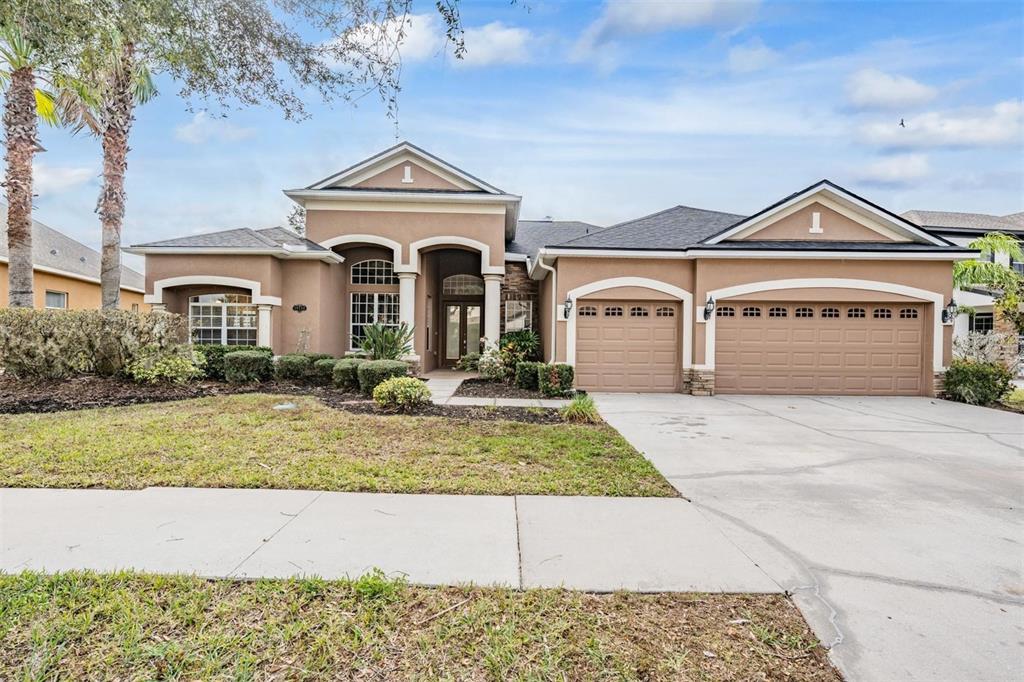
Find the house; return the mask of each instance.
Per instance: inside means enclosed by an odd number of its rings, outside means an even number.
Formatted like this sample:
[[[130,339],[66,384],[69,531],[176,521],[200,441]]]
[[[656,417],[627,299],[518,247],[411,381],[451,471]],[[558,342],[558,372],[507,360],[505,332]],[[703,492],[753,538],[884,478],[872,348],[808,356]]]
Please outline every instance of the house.
[[[272,346],[278,354],[302,348],[339,355],[357,348],[367,323],[407,324],[415,328],[413,361],[424,371],[453,366],[461,356],[509,330],[537,329],[546,360],[575,364],[577,385],[588,390],[711,393],[785,393],[932,395],[952,352],[952,262],[978,255],[824,179],[749,216],[678,206],[606,228],[574,222],[519,220],[520,199],[411,144],[402,143],[305,187],[284,192],[307,211],[305,236],[280,228],[231,230],[137,245],[126,250],[146,257],[146,303],[189,316],[194,340]]]
[[[98,309],[101,305],[100,272],[100,253],[37,220],[32,223],[33,289],[36,308],[71,309]],[[143,300],[145,277],[140,273],[122,265],[121,288],[121,307],[130,310],[148,309]],[[6,223],[7,215],[6,206],[0,204],[0,307],[8,306],[8,252]]]
[[[988,233],[999,232],[1011,235],[1024,243],[1024,212],[1003,216],[973,213],[914,210],[901,214],[907,219],[920,225],[931,233],[960,246],[966,246],[975,239]],[[994,299],[990,292],[981,287],[966,291],[955,291],[956,303],[972,311],[958,314],[954,329],[954,337],[963,336],[970,332],[987,332],[995,330]],[[993,254],[992,260],[1013,268],[1024,275],[1024,263],[1014,261],[1004,254]]]

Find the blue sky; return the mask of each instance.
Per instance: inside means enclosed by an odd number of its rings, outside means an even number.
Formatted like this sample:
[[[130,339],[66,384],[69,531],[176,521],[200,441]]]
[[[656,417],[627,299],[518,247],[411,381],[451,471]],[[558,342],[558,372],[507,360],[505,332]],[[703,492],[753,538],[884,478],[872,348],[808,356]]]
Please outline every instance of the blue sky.
[[[463,63],[452,59],[431,1],[414,6],[405,46],[397,134],[504,189],[523,196],[523,218],[583,219],[603,226],[679,204],[739,213],[752,212],[825,176],[897,212],[912,209],[953,210],[1004,214],[1024,210],[1024,7],[1021,3],[651,2],[621,3],[535,2],[462,4],[468,54]],[[171,81],[159,79],[160,97],[138,110],[129,159],[125,243],[136,243],[211,230],[281,224],[292,205],[280,190],[308,184],[395,143],[397,127],[374,98],[326,107],[310,99],[310,118],[294,124],[272,109],[189,110]],[[95,247],[99,242],[99,225],[93,210],[99,187],[100,153],[97,140],[51,129],[41,134],[47,151],[37,156],[37,218]],[[126,263],[140,268],[139,258],[126,257]]]

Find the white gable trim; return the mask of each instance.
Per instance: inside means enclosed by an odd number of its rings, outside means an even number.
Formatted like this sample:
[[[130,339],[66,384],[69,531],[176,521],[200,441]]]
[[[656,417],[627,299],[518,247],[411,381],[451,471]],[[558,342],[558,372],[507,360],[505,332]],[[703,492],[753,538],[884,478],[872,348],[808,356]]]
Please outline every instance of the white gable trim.
[[[708,295],[718,302],[722,300],[759,292],[786,289],[834,288],[868,290],[903,295],[919,299],[930,303],[932,307],[933,333],[933,372],[941,372],[944,368],[943,360],[944,340],[941,313],[945,303],[943,294],[936,292],[888,282],[839,278],[810,278],[763,281],[732,286],[708,291]],[[709,320],[703,320],[703,315],[698,316],[698,323],[705,324],[705,363],[699,368],[713,370],[715,366],[715,323],[717,315],[713,314]]]
[[[452,178],[457,178],[460,182],[455,184],[469,185],[466,189],[476,188],[494,194],[502,194],[500,190],[489,184],[472,177],[441,159],[415,147],[408,143],[401,143],[310,186],[309,189],[324,189],[342,182],[359,182],[355,178],[365,179],[406,160],[414,160],[428,169],[441,175],[441,171]],[[403,159],[395,161],[396,157]]]
[[[347,234],[328,239],[319,243],[320,246],[329,249],[335,246],[353,243],[369,243],[386,247],[391,249],[393,253],[393,266],[400,266],[402,262],[402,245],[398,242],[378,235],[362,234]]]
[[[692,343],[693,297],[692,293],[677,286],[657,280],[640,277],[617,277],[591,282],[577,287],[567,292],[567,298],[575,304],[579,298],[584,298],[598,292],[621,287],[641,287],[667,294],[682,302],[681,330],[682,346],[681,368],[688,369],[692,364]],[[566,320],[563,306],[558,302],[556,315],[556,319],[561,322],[567,322],[566,335],[567,343],[566,362],[571,365],[575,365],[576,355],[576,335],[577,315],[572,311]],[[573,311],[578,310],[574,304]]]
[[[819,204],[895,242],[909,242],[913,241],[904,234],[896,231],[882,224],[878,221],[845,207],[823,195],[813,195],[793,204],[784,210],[769,216],[765,216],[731,236],[732,240],[744,239],[752,236],[776,222],[785,218],[813,204]]]
[[[724,240],[732,239],[752,226],[763,226],[770,222],[790,213],[793,206],[813,197],[828,198],[834,203],[846,205],[862,216],[855,218],[860,222],[864,221],[864,215],[869,216],[873,221],[894,231],[908,236],[912,240],[918,240],[941,246],[948,246],[945,241],[918,228],[907,221],[895,218],[842,189],[825,182],[821,182],[796,195],[767,211],[744,220],[723,232],[706,240],[706,244],[716,244]]]
[[[427,162],[422,158],[409,153],[402,153],[395,157],[370,166],[357,173],[343,177],[340,181],[351,187],[402,164],[413,164],[426,171],[431,173],[452,184],[457,188],[463,190],[482,190],[478,183],[471,183],[439,166]]]
[[[419,258],[419,251],[425,247],[450,245],[461,246],[479,251],[481,255],[481,274],[505,275],[504,265],[492,266],[490,256],[490,246],[484,242],[461,236],[448,235],[425,238],[409,244],[409,259],[404,267],[409,271],[418,272]]]
[[[163,304],[163,289],[179,286],[198,285],[213,285],[247,289],[251,292],[253,304],[260,304],[278,306],[282,305],[279,297],[261,295],[262,284],[258,281],[231,277],[212,275],[190,275],[167,278],[155,281],[153,287],[153,294],[145,294],[144,303],[155,304]]]

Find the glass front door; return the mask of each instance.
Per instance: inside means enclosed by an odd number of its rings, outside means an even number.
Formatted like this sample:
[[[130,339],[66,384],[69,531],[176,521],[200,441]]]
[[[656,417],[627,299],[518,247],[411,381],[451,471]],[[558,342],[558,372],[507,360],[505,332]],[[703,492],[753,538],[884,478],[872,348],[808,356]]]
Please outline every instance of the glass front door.
[[[455,365],[463,355],[472,352],[479,352],[482,327],[482,306],[478,304],[466,303],[446,303],[444,307],[445,331],[444,365]]]

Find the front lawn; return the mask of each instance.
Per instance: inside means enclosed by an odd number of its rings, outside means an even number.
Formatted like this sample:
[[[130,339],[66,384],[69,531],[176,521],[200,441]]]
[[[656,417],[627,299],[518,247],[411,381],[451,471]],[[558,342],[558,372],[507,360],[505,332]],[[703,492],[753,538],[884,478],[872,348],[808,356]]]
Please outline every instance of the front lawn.
[[[268,580],[249,582],[135,574],[64,573],[52,576],[24,573],[0,578],[0,679],[197,679],[531,680],[775,680],[836,682],[841,679],[792,603],[782,595],[677,594],[591,594],[562,590],[514,590],[472,587],[438,588],[415,587],[371,574],[354,581]]]
[[[1012,410],[1024,413],[1024,388],[1016,388],[1002,400],[1002,404],[1006,407]]]
[[[609,425],[553,425],[427,417],[360,415],[328,407],[314,397],[249,394],[61,413],[0,416],[0,487],[41,487],[138,489],[149,486],[276,488],[408,493],[604,495],[614,496],[675,496],[674,489]],[[281,403],[295,403],[295,410],[274,410]]]

